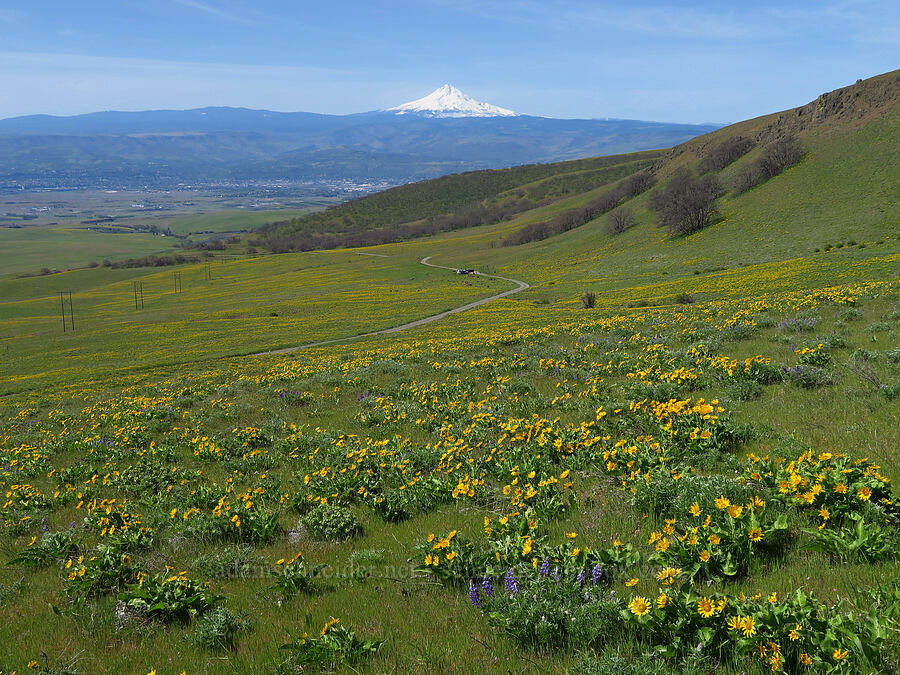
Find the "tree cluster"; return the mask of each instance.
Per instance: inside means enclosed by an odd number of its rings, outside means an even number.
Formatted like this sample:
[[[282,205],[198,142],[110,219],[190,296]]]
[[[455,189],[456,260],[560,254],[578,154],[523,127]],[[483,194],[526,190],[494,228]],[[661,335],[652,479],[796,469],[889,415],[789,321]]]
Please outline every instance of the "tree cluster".
[[[640,171],[621,181],[613,188],[583,206],[571,209],[559,214],[550,220],[530,224],[512,234],[503,241],[503,246],[512,246],[545,239],[549,237],[578,227],[617,207],[620,203],[645,191],[655,184],[655,177],[647,171]]]
[[[701,160],[698,167],[701,174],[720,170],[729,165],[748,152],[755,146],[755,142],[751,139],[740,136],[735,136],[727,139],[723,142],[711,148]]]
[[[250,245],[264,247],[274,253],[315,250],[330,248],[371,246],[389,243],[507,220],[517,213],[542,205],[525,199],[520,199],[489,205],[477,204],[464,207],[452,213],[429,217],[422,221],[398,224],[360,231],[354,231],[349,226],[342,232],[318,232],[313,229],[304,228],[278,235],[272,234],[268,236],[250,240]]]
[[[155,267],[159,267],[177,265],[200,262],[204,257],[209,258],[212,254],[206,253],[202,255],[173,254],[160,256],[154,255],[138,258],[132,258],[122,261],[112,262],[107,264],[108,261],[104,261],[103,266],[115,269],[124,268]]]
[[[674,235],[686,235],[707,227],[718,214],[715,202],[722,189],[718,180],[712,175],[708,174],[698,178],[689,168],[682,168],[675,172],[667,185],[651,196],[650,205],[659,215],[659,225],[666,228]]]
[[[736,179],[734,191],[735,195],[741,194],[781,173],[786,169],[798,163],[804,158],[806,153],[799,140],[796,136],[786,136],[770,143],[764,147],[759,157],[739,174]]]

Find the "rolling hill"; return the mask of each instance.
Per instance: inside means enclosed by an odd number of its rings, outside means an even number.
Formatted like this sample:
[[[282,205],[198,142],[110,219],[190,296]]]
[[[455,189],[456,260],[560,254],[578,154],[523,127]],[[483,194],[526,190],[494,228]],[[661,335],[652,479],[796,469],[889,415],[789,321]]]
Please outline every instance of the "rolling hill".
[[[408,185],[339,205],[320,213],[268,227],[253,235],[254,245],[284,250],[313,248],[316,235],[323,235],[322,244],[358,244],[367,240],[361,234],[377,228],[390,241],[437,232],[428,223],[453,224],[448,229],[494,224],[454,236],[465,241],[466,257],[474,263],[499,264],[507,271],[524,273],[524,266],[536,263],[557,269],[559,260],[573,260],[573,251],[589,251],[564,267],[567,279],[633,279],[636,273],[675,275],[726,265],[730,267],[810,254],[851,241],[871,243],[897,234],[900,211],[897,200],[900,171],[896,158],[900,149],[900,74],[896,71],[827,93],[804,106],[731,125],[698,137],[665,151],[459,175]],[[713,226],[686,236],[669,236],[657,228],[659,216],[649,205],[678,169],[716,176],[720,186],[716,203],[719,216]],[[649,172],[659,183],[654,189],[614,203],[632,209],[636,226],[616,236],[608,234],[603,216],[582,218],[578,227],[549,240],[494,250],[522,229],[580,209],[610,191],[612,185],[635,172]],[[803,151],[802,162],[738,195],[734,189],[774,142],[795,137]],[[740,156],[703,172],[717,152],[738,138],[748,141]],[[696,260],[686,270],[680,261],[685,259]],[[446,245],[452,249],[454,237],[448,237]]]

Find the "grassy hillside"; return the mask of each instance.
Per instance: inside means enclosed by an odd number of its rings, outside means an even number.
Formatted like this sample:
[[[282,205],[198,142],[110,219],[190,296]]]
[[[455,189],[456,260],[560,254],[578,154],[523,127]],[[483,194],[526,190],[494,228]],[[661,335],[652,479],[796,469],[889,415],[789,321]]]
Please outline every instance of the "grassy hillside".
[[[464,173],[402,186],[329,208],[323,212],[263,227],[251,239],[253,244],[277,251],[306,250],[351,243],[340,238],[374,231],[382,231],[390,242],[409,237],[401,228],[410,223],[433,222],[440,218],[460,221],[452,229],[501,220],[507,215],[532,208],[547,200],[575,192],[583,192],[615,181],[646,166],[662,154],[658,151],[643,152],[550,164],[530,165],[505,169]]]
[[[619,235],[608,233],[604,216],[542,241],[502,247],[510,233],[585,206],[610,187],[591,182],[609,166],[562,165],[477,200],[534,199],[535,206],[507,220],[365,249],[274,255],[180,268],[184,291],[174,293],[173,271],[97,269],[0,282],[0,546],[10,564],[0,566],[0,670],[91,673],[274,672],[764,673],[887,673],[900,669],[900,510],[894,483],[900,473],[900,233],[896,189],[897,103],[888,76],[824,99],[818,121],[798,129],[806,154],[801,162],[747,192],[719,196],[719,220],[686,237],[660,230],[650,202],[681,166],[695,166],[734,133],[758,139],[757,147],[718,172],[726,186],[759,157],[771,133],[797,111],[755,119],[655,157],[658,186],[627,201],[637,223]],[[522,292],[402,333],[348,339],[512,287],[510,282],[420,266],[425,255],[441,265],[472,267],[532,284]],[[63,334],[57,313],[61,282],[74,291],[76,331]],[[283,354],[239,355],[342,335],[348,340]],[[133,282],[143,282],[145,307],[134,310]],[[596,292],[595,308],[583,308],[584,291]]]
[[[686,288],[695,284],[698,275],[736,270],[744,266],[795,258],[826,264],[835,251],[853,249],[852,255],[865,260],[873,251],[894,251],[900,229],[900,208],[895,187],[900,183],[900,166],[896,161],[900,131],[900,76],[893,74],[859,84],[844,95],[857,103],[859,110],[845,110],[843,117],[826,116],[798,131],[807,155],[798,165],[738,197],[727,192],[717,200],[721,218],[712,226],[688,236],[673,236],[657,227],[658,215],[647,206],[653,192],[644,194],[627,203],[636,216],[637,225],[619,235],[607,234],[605,217],[551,239],[497,251],[496,247],[515,230],[547,216],[529,211],[500,226],[446,236],[440,243],[451,264],[485,265],[520,278],[543,282],[532,293],[572,303],[576,294],[591,289],[600,293],[633,285],[636,279],[658,280],[670,285],[681,279]],[[662,184],[677,166],[697,166],[705,150],[736,134],[767,139],[786,114],[778,114],[728,127],[672,150],[654,169]],[[758,147],[721,172],[721,181],[726,187],[759,155]],[[566,200],[564,208],[575,208],[591,196]],[[703,296],[702,284],[693,290]]]

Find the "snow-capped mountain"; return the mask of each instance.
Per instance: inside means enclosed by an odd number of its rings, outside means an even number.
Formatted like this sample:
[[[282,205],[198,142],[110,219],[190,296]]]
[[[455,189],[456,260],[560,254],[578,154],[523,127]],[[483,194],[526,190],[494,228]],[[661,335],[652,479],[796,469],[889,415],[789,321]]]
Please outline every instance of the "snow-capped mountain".
[[[624,120],[566,120],[520,114],[472,99],[448,84],[421,99],[387,110],[338,115],[216,107],[188,110],[164,110],[129,112],[102,112],[66,117],[36,115],[0,120],[0,192],[9,185],[39,188],[117,186],[127,187],[170,186],[182,183],[265,180],[390,182],[399,183],[457,172],[670,147],[718,127],[711,125],[687,125]]]
[[[511,117],[519,115],[513,111],[476,100],[449,84],[445,84],[425,97],[390,108],[385,112],[393,112],[398,115],[410,113],[414,113],[429,117]]]

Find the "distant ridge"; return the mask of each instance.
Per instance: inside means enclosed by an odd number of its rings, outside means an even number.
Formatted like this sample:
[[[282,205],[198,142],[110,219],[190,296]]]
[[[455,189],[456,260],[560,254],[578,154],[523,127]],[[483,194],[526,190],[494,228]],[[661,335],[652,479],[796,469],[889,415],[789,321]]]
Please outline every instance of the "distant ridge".
[[[518,116],[516,112],[490,104],[478,101],[449,84],[445,84],[424,97],[387,109],[387,112],[393,112],[399,115],[413,113],[433,117],[509,117]]]
[[[322,185],[338,182],[401,184],[458,172],[617,154],[674,146],[719,127],[633,120],[589,119],[560,119],[526,115],[476,100],[447,83],[425,97],[385,110],[339,115],[214,107],[189,110],[111,111],[64,117],[37,115],[0,120],[0,190],[112,187],[169,188],[183,183],[212,184],[219,182],[298,181]]]

